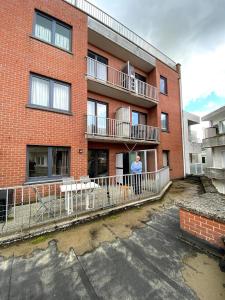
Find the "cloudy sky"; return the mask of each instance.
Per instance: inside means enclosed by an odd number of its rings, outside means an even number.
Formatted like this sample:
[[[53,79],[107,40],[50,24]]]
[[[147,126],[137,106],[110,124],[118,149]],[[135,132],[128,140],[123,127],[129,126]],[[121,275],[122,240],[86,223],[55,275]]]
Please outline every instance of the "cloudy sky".
[[[182,68],[183,100],[185,110],[203,115],[225,104],[225,0],[115,0],[111,1],[107,0],[89,0],[93,3],[126,25],[177,62],[181,62]]]

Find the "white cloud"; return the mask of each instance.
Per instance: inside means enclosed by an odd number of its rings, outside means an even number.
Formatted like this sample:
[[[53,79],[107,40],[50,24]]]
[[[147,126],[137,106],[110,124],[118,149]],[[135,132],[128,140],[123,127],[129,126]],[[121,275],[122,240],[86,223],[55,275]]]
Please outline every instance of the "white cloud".
[[[214,50],[208,51],[204,53],[199,53],[192,56],[183,64],[183,75],[182,79],[183,89],[183,96],[184,106],[190,101],[201,97],[205,97],[209,95],[213,92],[220,96],[225,97],[225,42],[223,45],[219,46]],[[213,102],[209,102],[207,108],[211,111],[218,108],[217,104]]]

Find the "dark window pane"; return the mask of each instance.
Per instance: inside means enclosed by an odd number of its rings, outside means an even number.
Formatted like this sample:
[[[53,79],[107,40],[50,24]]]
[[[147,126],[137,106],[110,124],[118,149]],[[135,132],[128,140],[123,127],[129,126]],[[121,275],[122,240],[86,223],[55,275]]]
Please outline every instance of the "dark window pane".
[[[55,41],[55,45],[62,48],[67,50],[70,51],[71,49],[71,29],[68,28],[64,26],[57,23],[56,24]]]
[[[68,176],[69,174],[69,153],[68,149],[61,149],[53,148],[52,151],[52,176],[60,175],[61,176]]]
[[[88,153],[88,168],[89,176],[92,178],[97,177],[101,177],[108,176],[108,151],[106,150],[89,150]]]
[[[160,92],[164,94],[167,94],[167,79],[161,76],[160,79]]]
[[[47,177],[48,175],[48,148],[46,147],[29,147],[28,149],[29,163],[28,169],[29,167],[28,173],[29,177]]]
[[[52,21],[45,17],[38,14],[36,16],[35,32],[35,36],[47,42],[51,43],[52,27]]]

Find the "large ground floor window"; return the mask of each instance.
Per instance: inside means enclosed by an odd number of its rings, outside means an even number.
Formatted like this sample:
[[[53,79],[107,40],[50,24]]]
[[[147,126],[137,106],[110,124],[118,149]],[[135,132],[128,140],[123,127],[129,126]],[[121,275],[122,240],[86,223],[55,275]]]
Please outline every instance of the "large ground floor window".
[[[89,149],[88,152],[88,173],[90,177],[91,178],[108,176],[108,150],[103,150]]]
[[[57,177],[69,176],[70,154],[70,148],[62,147],[57,147],[35,146],[27,146],[27,176],[29,180],[34,179],[48,178]]]

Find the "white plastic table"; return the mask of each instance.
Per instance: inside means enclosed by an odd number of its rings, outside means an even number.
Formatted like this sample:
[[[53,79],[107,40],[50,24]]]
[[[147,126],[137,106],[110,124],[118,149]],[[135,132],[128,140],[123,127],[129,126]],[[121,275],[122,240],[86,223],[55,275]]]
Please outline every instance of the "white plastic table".
[[[93,182],[88,182],[86,183],[78,183],[61,185],[60,188],[61,192],[64,192],[65,194],[65,210],[66,210],[68,215],[70,215],[73,211],[73,192],[78,193],[83,191],[92,190],[100,187],[99,185]],[[89,197],[87,193],[86,198],[86,209],[89,209]]]

